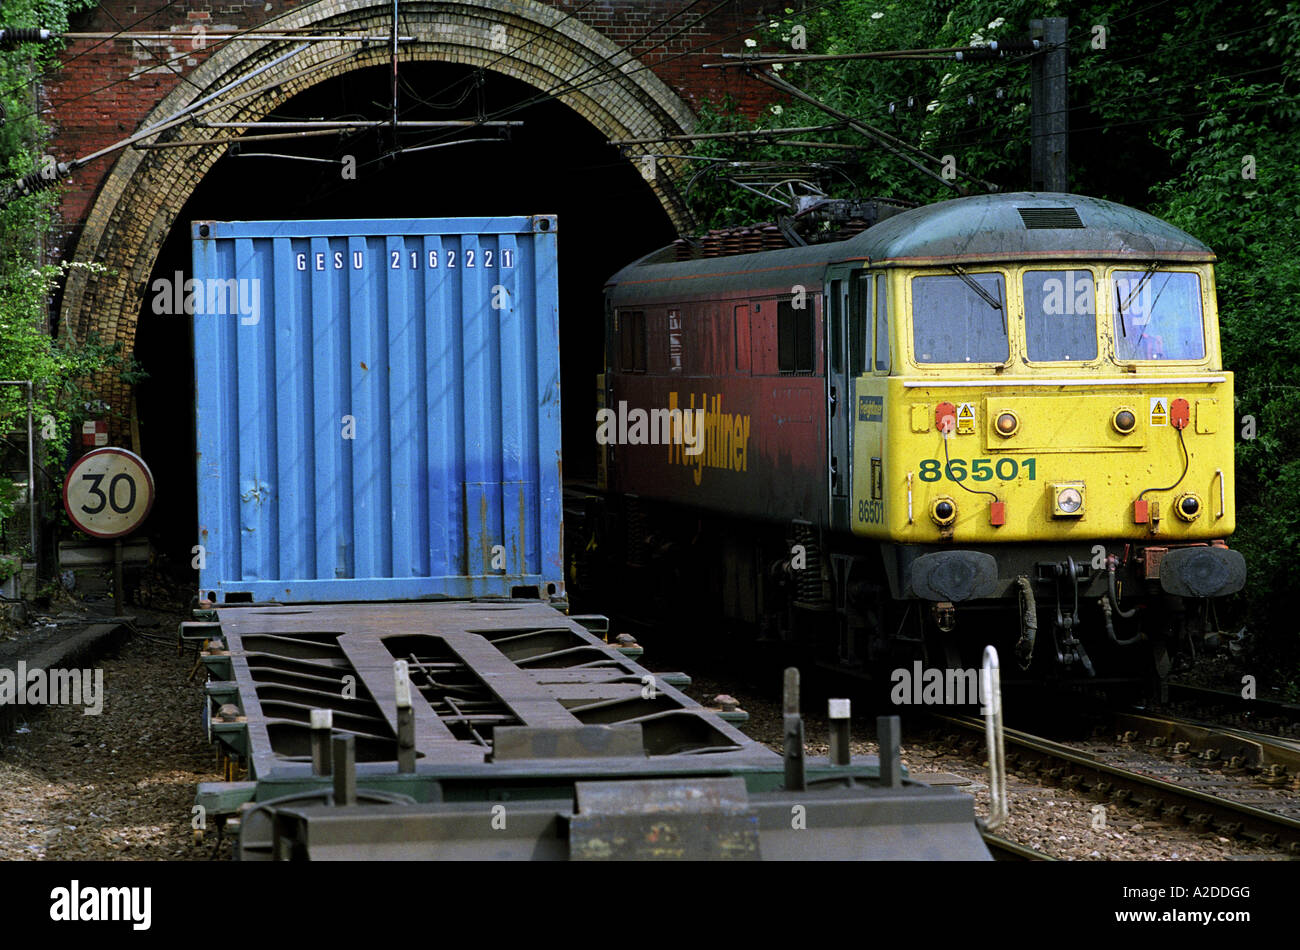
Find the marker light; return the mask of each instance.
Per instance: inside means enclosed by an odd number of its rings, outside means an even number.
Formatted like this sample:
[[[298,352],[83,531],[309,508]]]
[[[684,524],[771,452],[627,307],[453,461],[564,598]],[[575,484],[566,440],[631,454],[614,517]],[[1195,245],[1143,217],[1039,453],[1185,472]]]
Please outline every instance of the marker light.
[[[1129,434],[1133,432],[1136,426],[1136,414],[1130,409],[1126,407],[1118,409],[1113,415],[1111,421],[1114,429],[1121,434]]]
[[[1052,501],[1052,515],[1058,517],[1081,517],[1084,512],[1084,482],[1079,482],[1052,484],[1050,488]]]
[[[955,520],[957,511],[955,503],[950,497],[941,496],[932,503],[930,513],[932,520],[942,527],[950,526]]]
[[[1013,435],[1018,431],[1019,425],[1019,420],[1015,413],[1010,411],[1003,411],[997,417],[995,423],[995,428],[999,435],[1003,437],[1009,437]]]
[[[1174,509],[1179,518],[1188,522],[1194,521],[1200,514],[1202,510],[1202,504],[1198,496],[1193,493],[1185,493],[1176,499]]]

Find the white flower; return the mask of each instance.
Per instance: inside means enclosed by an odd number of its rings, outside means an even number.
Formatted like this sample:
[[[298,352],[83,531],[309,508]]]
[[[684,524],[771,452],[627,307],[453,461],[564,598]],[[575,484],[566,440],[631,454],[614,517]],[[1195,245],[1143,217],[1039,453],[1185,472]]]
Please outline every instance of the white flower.
[[[871,14],[871,19],[876,20],[880,19],[884,17],[884,12],[875,12]]]
[[[1000,17],[988,24],[987,28],[991,30],[999,28],[1006,23],[1005,18]]]
[[[749,48],[753,48],[758,45],[756,41],[752,39],[747,38],[744,42],[745,46]]]
[[[938,100],[934,100],[929,103],[926,107],[926,111],[930,112],[934,111],[939,108],[940,104]]]
[[[1216,44],[1216,51],[1224,51],[1229,48],[1229,44],[1225,43]]]
[[[783,107],[778,104],[771,106],[771,110],[772,114],[777,115],[781,115],[783,112]]]
[[[771,65],[774,70],[779,72],[783,67],[784,64],[778,62]]]
[[[985,45],[985,41],[981,33],[977,32],[971,35],[968,45],[973,46],[981,46]]]
[[[940,84],[941,88],[945,87],[955,81],[955,76],[951,73],[945,73],[941,80]]]

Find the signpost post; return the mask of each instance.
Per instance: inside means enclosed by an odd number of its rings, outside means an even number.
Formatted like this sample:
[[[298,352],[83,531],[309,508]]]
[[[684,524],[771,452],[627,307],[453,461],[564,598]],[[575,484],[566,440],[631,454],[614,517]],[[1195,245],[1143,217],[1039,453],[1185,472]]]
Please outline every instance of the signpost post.
[[[117,447],[103,447],[83,455],[68,471],[63,488],[64,509],[74,526],[89,536],[114,541],[114,611],[120,617],[125,611],[122,538],[136,530],[144,521],[152,506],[155,494],[153,478],[145,462],[132,452]]]

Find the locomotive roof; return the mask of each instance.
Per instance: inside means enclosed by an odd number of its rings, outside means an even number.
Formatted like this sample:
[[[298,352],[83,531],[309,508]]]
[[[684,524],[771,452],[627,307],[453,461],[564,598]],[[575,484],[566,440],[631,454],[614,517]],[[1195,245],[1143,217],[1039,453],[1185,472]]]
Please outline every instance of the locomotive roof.
[[[652,253],[617,272],[608,282],[617,306],[625,296],[639,299],[752,288],[767,284],[820,286],[823,269],[830,263],[856,261],[917,266],[1057,258],[1126,260],[1141,263],[1153,260],[1204,262],[1216,260],[1211,249],[1179,229],[1144,212],[1101,199],[1072,194],[1020,192],[971,196],[936,203],[897,214],[845,241],[682,262],[673,262],[671,246]]]

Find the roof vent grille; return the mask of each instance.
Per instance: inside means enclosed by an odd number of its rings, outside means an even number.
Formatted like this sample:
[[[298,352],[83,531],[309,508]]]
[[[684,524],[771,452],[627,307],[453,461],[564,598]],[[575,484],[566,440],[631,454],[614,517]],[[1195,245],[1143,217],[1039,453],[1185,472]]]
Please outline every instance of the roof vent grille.
[[[1017,208],[1026,229],[1085,228],[1075,208]]]

